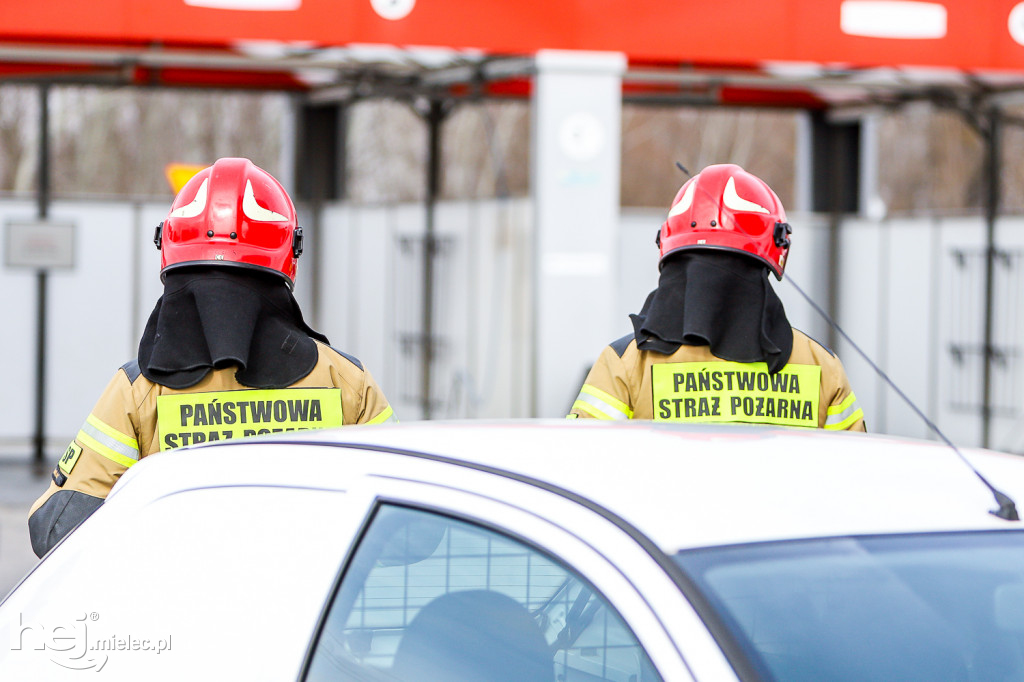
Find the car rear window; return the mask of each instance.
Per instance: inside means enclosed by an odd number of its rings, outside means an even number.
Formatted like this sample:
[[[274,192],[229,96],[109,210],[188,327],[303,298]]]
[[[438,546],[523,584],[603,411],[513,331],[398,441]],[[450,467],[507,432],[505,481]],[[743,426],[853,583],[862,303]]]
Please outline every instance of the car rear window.
[[[334,682],[338,680],[405,682],[602,682],[657,682],[661,680],[640,643],[613,607],[581,575],[540,550],[490,528],[423,510],[383,504],[370,524],[335,596],[313,654],[305,682]]]
[[[680,552],[675,558],[699,592],[704,618],[716,627],[725,649],[744,655],[765,680],[1024,680],[1024,532],[971,532],[963,533],[844,538],[772,543]]]

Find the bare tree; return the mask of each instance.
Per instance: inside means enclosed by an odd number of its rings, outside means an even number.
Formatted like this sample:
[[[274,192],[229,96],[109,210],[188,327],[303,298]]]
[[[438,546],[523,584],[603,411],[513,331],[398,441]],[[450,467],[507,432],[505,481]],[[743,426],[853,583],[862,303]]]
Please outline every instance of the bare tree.
[[[224,156],[245,156],[275,174],[281,157],[281,124],[289,106],[285,96],[238,93],[61,86],[50,88],[51,176],[53,192],[63,195],[118,195],[151,196],[167,195],[171,191],[164,174],[165,165],[175,162],[205,164]],[[38,102],[35,88],[8,86],[0,96],[0,189],[30,191],[35,184]],[[17,169],[12,181],[10,169]]]
[[[38,96],[35,89],[4,84],[0,89],[0,191],[28,192],[34,186],[38,136]]]
[[[51,95],[52,190],[61,195],[167,196],[170,192],[163,170],[171,162],[205,164],[223,156],[247,156],[272,173],[278,173],[284,147],[282,129],[293,108],[289,95],[223,91],[52,86]],[[627,206],[667,207],[686,177],[674,167],[678,161],[694,172],[711,163],[736,162],[767,181],[788,206],[793,200],[798,113],[778,110],[731,110],[685,107],[625,106],[622,121],[621,204]],[[889,213],[978,210],[983,200],[983,140],[962,114],[921,103],[886,112],[880,124],[880,193]],[[524,195],[530,191],[530,105],[522,101],[460,102],[442,126],[443,197],[457,199]],[[349,199],[364,203],[414,201],[424,198],[428,128],[409,103],[366,99],[350,107],[347,138]],[[31,192],[36,183],[39,99],[36,85],[0,85],[0,191]],[[1018,126],[1024,107],[1008,110],[1008,124],[1003,133],[1002,183],[1004,211],[1024,211],[1024,128]]]
[[[370,100],[351,106],[349,113],[347,140],[348,162],[348,190],[350,199],[359,203],[374,203],[417,200],[425,197],[426,126],[413,109],[405,102]]]
[[[621,200],[623,205],[668,207],[686,176],[674,166],[678,162],[694,174],[707,165],[718,163],[736,163],[765,180],[780,196],[785,204],[792,201],[794,182],[794,151],[796,136],[796,114],[769,110],[723,111],[707,109],[625,106],[623,112]]]
[[[526,103],[508,102],[488,102],[461,105],[446,122],[444,151],[445,161],[444,197],[462,199],[498,196],[520,196],[529,193],[529,107]]]
[[[889,113],[882,119],[879,132],[879,175],[880,193],[889,213],[932,211],[946,212],[977,208],[981,205],[982,191],[981,181],[982,139],[970,127],[963,115],[953,111],[939,110],[922,103]]]

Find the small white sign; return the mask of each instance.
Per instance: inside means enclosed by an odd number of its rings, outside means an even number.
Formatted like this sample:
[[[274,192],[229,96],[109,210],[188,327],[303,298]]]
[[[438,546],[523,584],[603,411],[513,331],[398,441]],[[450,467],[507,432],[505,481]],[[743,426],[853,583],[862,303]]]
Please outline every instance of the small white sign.
[[[596,158],[601,152],[605,143],[604,127],[597,117],[587,112],[576,112],[565,117],[560,125],[558,133],[560,146],[567,156],[576,161],[590,161]]]
[[[8,267],[45,268],[70,268],[74,266],[74,224],[69,222],[57,222],[30,220],[10,220],[5,227],[5,262]]]
[[[548,276],[587,277],[606,277],[610,271],[609,259],[607,255],[599,252],[552,252],[542,255],[542,265],[543,273]]]
[[[381,17],[390,21],[395,21],[403,19],[411,13],[415,5],[415,0],[371,0],[371,5],[375,12]]]
[[[947,11],[945,6],[939,3],[907,0],[843,0],[840,10],[840,22],[842,32],[848,35],[887,39],[941,39],[947,35]]]
[[[1024,45],[1024,1],[1015,5],[1008,15],[1008,27],[1010,35],[1015,42],[1020,45]]]
[[[240,11],[295,11],[301,9],[301,0],[184,0],[185,5],[204,8]]]

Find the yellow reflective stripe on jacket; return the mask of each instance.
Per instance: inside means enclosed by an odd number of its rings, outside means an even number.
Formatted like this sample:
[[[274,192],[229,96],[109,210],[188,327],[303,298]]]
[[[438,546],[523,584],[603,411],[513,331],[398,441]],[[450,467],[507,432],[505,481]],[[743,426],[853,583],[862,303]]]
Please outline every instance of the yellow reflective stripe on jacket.
[[[824,428],[831,430],[845,430],[859,419],[863,418],[863,410],[861,409],[853,392],[852,392],[838,405],[832,405],[827,408],[827,416]]]
[[[394,414],[393,410],[390,405],[389,405],[375,417],[367,422],[365,423],[369,424],[397,423],[398,419]]]
[[[584,384],[572,408],[579,409],[598,419],[613,420],[623,420],[632,419],[633,411],[629,406],[607,393],[588,384]]]
[[[251,389],[196,393],[168,394],[157,396],[157,423],[162,451],[186,445],[275,433],[343,426],[342,391],[337,388],[287,388],[283,389]]]
[[[135,439],[120,432],[90,414],[78,433],[78,438],[82,443],[102,456],[126,467],[130,467],[139,460],[139,454],[138,445]]]

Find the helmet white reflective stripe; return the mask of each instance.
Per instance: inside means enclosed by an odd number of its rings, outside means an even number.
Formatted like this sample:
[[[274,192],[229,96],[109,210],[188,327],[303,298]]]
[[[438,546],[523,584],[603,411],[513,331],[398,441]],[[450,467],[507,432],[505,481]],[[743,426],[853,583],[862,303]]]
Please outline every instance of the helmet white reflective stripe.
[[[287,221],[288,218],[280,214],[265,208],[259,205],[255,198],[251,181],[247,180],[242,202],[242,209],[245,216],[252,220],[263,221]]]
[[[184,218],[192,218],[201,215],[204,211],[206,207],[209,182],[209,178],[203,179],[203,181],[195,197],[192,202],[173,211],[169,215],[169,217]]]
[[[668,215],[670,217],[678,215],[688,210],[692,206],[696,185],[696,183],[689,183],[683,195],[680,199],[671,209]]]
[[[739,196],[736,190],[734,177],[730,177],[726,184],[723,196],[723,202],[726,207],[732,210],[737,210],[754,212],[766,214],[770,213],[769,209],[754,202],[745,199]]]

